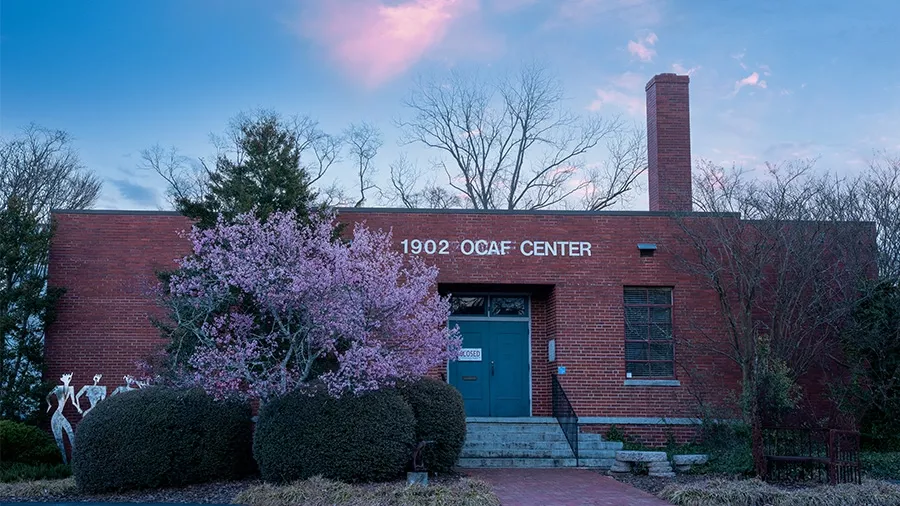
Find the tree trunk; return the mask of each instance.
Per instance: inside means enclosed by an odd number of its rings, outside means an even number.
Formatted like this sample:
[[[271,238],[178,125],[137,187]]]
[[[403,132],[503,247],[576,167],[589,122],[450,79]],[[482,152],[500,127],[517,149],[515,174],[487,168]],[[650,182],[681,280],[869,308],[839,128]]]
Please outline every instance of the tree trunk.
[[[762,428],[762,421],[758,405],[755,401],[752,406],[751,431],[751,445],[754,468],[757,477],[762,480],[765,480],[767,476],[767,464],[765,456],[765,451]]]

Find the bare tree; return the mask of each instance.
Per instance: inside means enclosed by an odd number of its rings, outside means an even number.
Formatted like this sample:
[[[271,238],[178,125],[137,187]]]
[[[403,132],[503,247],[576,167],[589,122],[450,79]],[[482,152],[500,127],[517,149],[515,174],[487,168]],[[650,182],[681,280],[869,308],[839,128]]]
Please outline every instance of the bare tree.
[[[366,202],[366,192],[373,189],[378,189],[373,179],[376,170],[373,161],[383,143],[381,132],[375,126],[368,123],[351,124],[344,133],[350,156],[355,166],[356,172],[356,182],[359,186],[359,199],[355,202],[355,207],[361,207]]]
[[[462,200],[444,187],[437,185],[434,181],[429,179],[403,155],[390,165],[390,173],[391,189],[383,193],[382,198],[392,203],[399,204],[407,208],[421,208],[446,209],[462,207]],[[419,183],[424,180],[424,184]]]
[[[397,123],[404,131],[404,141],[434,148],[444,155],[439,165],[445,172],[450,187],[464,195],[468,205],[477,209],[542,209],[559,205],[571,196],[587,188],[591,182],[583,175],[584,159],[601,141],[623,133],[623,124],[617,119],[605,120],[595,116],[580,118],[563,109],[564,97],[560,84],[543,67],[528,65],[513,78],[494,82],[485,82],[473,77],[452,73],[448,80],[421,80],[406,104],[413,114],[410,119]],[[617,186],[618,190],[596,189],[597,193],[618,196],[623,194],[644,167],[624,166],[616,169],[627,172],[596,183]],[[599,208],[614,204],[617,197],[606,202],[596,201]]]
[[[80,209],[92,207],[100,195],[102,183],[94,173],[85,169],[71,144],[71,137],[64,131],[46,129],[33,124],[26,127],[18,136],[3,140],[0,146],[0,206],[14,196],[28,212],[36,214],[42,222],[47,222],[51,209]]]
[[[762,425],[795,406],[799,380],[813,364],[823,360],[838,343],[837,336],[860,296],[859,287],[874,263],[874,230],[865,223],[834,222],[832,211],[820,202],[841,198],[831,177],[813,175],[811,162],[771,166],[763,179],[751,179],[742,171],[701,163],[694,184],[695,209],[716,214],[712,217],[679,217],[684,243],[678,246],[680,263],[694,276],[705,281],[715,294],[722,321],[711,331],[706,313],[691,325],[696,345],[730,360],[740,371],[742,411],[752,430],[754,464],[759,475],[767,474],[762,442]]]
[[[609,158],[599,165],[588,168],[588,176],[581,202],[581,208],[586,210],[595,211],[605,209],[625,200],[632,189],[636,189],[638,177],[647,170],[647,156],[646,137],[642,129],[635,128],[631,132],[613,136],[608,143]]]

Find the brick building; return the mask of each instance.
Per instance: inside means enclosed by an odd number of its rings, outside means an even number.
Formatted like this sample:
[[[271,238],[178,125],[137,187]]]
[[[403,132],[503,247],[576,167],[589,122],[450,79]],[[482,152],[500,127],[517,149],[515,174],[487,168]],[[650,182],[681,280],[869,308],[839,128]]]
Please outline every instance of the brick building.
[[[411,255],[421,255],[440,268],[439,290],[453,295],[452,325],[459,325],[464,339],[462,356],[440,374],[463,392],[468,416],[478,418],[550,417],[554,376],[565,391],[585,432],[602,432],[613,423],[650,441],[661,442],[667,432],[687,436],[695,426],[697,390],[723,398],[737,387],[738,371],[725,359],[691,341],[698,332],[715,335],[720,324],[716,295],[678,265],[675,248],[680,232],[679,220],[732,220],[740,227],[740,217],[692,213],[688,77],[661,73],[647,84],[650,211],[644,212],[610,212],[341,209],[338,217],[344,222],[364,222],[371,228],[392,229],[397,248]],[[175,212],[59,211],[53,214],[57,229],[50,255],[50,283],[67,289],[46,339],[46,361],[50,379],[74,370],[76,390],[99,371],[110,390],[121,383],[123,375],[134,373],[134,363],[162,342],[149,317],[160,314],[151,294],[155,271],[172,268],[175,259],[188,253],[188,241],[178,234],[191,224]]]

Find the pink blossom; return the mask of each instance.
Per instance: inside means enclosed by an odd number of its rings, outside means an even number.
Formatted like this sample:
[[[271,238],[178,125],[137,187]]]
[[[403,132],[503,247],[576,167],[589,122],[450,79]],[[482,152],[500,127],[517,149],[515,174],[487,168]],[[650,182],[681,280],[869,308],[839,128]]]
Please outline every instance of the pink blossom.
[[[181,373],[186,382],[199,385],[217,397],[246,396],[264,399],[321,381],[334,396],[377,389],[400,380],[415,379],[456,356],[461,341],[455,331],[447,327],[449,301],[436,292],[437,269],[416,258],[407,258],[391,248],[391,234],[356,225],[350,243],[333,240],[334,219],[313,219],[311,226],[299,225],[293,213],[275,213],[262,223],[251,214],[239,216],[234,223],[220,222],[210,230],[194,229],[190,235],[194,253],[180,261],[180,271],[170,279],[168,307],[189,308],[191,316],[175,322],[200,341]],[[337,366],[315,378],[312,365],[328,358]]]

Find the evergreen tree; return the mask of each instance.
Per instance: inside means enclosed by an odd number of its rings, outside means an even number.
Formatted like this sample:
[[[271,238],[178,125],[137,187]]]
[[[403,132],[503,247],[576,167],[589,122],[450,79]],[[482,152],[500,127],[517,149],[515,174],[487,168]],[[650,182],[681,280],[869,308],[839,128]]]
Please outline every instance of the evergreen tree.
[[[302,139],[274,113],[262,112],[253,117],[242,116],[237,119],[233,134],[234,154],[220,153],[216,159],[215,167],[207,171],[208,178],[199,198],[180,197],[176,199],[176,208],[184,215],[194,219],[201,228],[209,228],[215,225],[219,213],[228,223],[239,215],[255,209],[256,218],[264,220],[275,211],[295,211],[299,217],[306,217],[315,205],[316,194],[309,174],[301,164]]]
[[[47,260],[52,228],[39,220],[37,213],[28,210],[26,203],[11,197],[0,209],[0,333],[4,339],[0,351],[0,417],[17,420],[29,417],[37,411],[47,387],[42,381],[44,328],[51,322],[53,305],[62,293],[61,289],[47,287]]]

